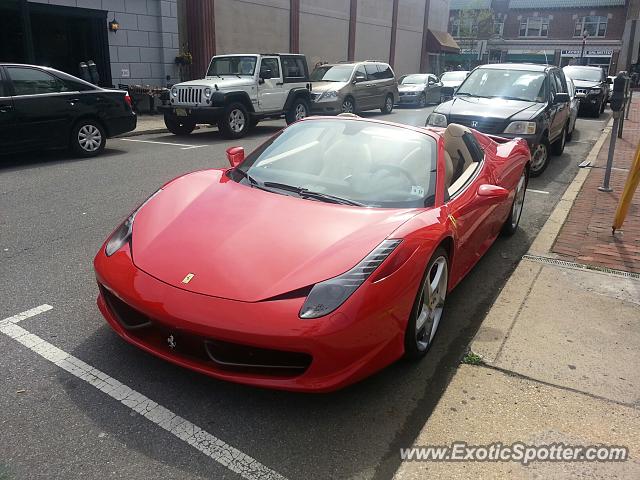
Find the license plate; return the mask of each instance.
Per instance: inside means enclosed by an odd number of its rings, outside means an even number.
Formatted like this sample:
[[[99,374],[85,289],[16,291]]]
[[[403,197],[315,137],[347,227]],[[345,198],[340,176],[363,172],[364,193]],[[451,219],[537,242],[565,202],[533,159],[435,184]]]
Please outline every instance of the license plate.
[[[175,111],[176,115],[180,117],[186,117],[187,115],[187,110],[183,108],[176,108]]]

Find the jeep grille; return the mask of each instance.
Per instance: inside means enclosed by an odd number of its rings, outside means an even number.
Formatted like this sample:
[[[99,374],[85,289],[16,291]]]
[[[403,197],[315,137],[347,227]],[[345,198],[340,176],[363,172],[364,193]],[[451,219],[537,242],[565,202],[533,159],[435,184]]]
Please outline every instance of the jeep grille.
[[[203,87],[183,87],[177,86],[178,90],[177,103],[181,104],[192,105],[201,104],[203,97]]]

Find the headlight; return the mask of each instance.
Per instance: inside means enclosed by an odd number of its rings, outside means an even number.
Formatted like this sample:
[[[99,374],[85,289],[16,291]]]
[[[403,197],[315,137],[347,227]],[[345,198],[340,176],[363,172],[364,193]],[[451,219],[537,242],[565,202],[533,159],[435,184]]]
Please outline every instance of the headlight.
[[[448,123],[447,121],[447,117],[445,115],[438,113],[433,112],[428,116],[426,126],[446,127]]]
[[[514,134],[518,135],[519,134],[527,134],[531,135],[536,133],[536,122],[520,121],[516,121],[510,123],[504,131],[504,133]]]
[[[589,93],[593,94],[597,94],[601,93],[601,89],[599,88],[592,88]]]
[[[211,88],[207,87],[204,89],[204,93],[205,97],[209,98],[211,96],[212,90]]]
[[[163,190],[160,189],[154,193],[137,208],[118,228],[110,237],[105,247],[105,253],[107,256],[111,256],[123,246],[130,241],[132,234],[132,230],[135,217],[139,210],[155,196]]]
[[[343,274],[328,280],[315,284],[306,299],[299,313],[300,318],[311,319],[324,316],[332,312],[345,302],[354,291],[374,272],[399,244],[402,240],[386,240],[381,243],[358,264],[350,270]]]
[[[326,91],[322,94],[318,100],[319,101],[326,101],[335,100],[338,96],[338,92],[336,91],[330,90],[332,91]]]
[[[172,96],[177,97],[178,93],[178,91],[177,87],[172,87],[171,92]]]

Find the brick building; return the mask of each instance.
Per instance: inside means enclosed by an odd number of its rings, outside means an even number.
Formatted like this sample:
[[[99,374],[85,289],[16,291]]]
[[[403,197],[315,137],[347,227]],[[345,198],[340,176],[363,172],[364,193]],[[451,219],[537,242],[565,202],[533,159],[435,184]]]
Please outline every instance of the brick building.
[[[461,54],[447,58],[448,63],[464,63],[465,67],[472,67],[480,63],[495,62],[523,62],[546,63],[563,66],[575,63],[582,63],[600,66],[611,72],[618,71],[620,53],[627,20],[628,0],[451,0],[449,30],[462,48]]]

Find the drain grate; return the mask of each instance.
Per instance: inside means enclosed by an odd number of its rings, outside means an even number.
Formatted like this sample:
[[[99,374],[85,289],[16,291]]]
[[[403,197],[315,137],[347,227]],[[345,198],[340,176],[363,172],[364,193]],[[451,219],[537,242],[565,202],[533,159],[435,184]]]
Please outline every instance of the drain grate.
[[[605,267],[581,264],[538,255],[525,254],[521,259],[547,264],[560,266],[580,270],[595,271],[626,278],[640,279],[640,274],[636,273],[613,269]]]

